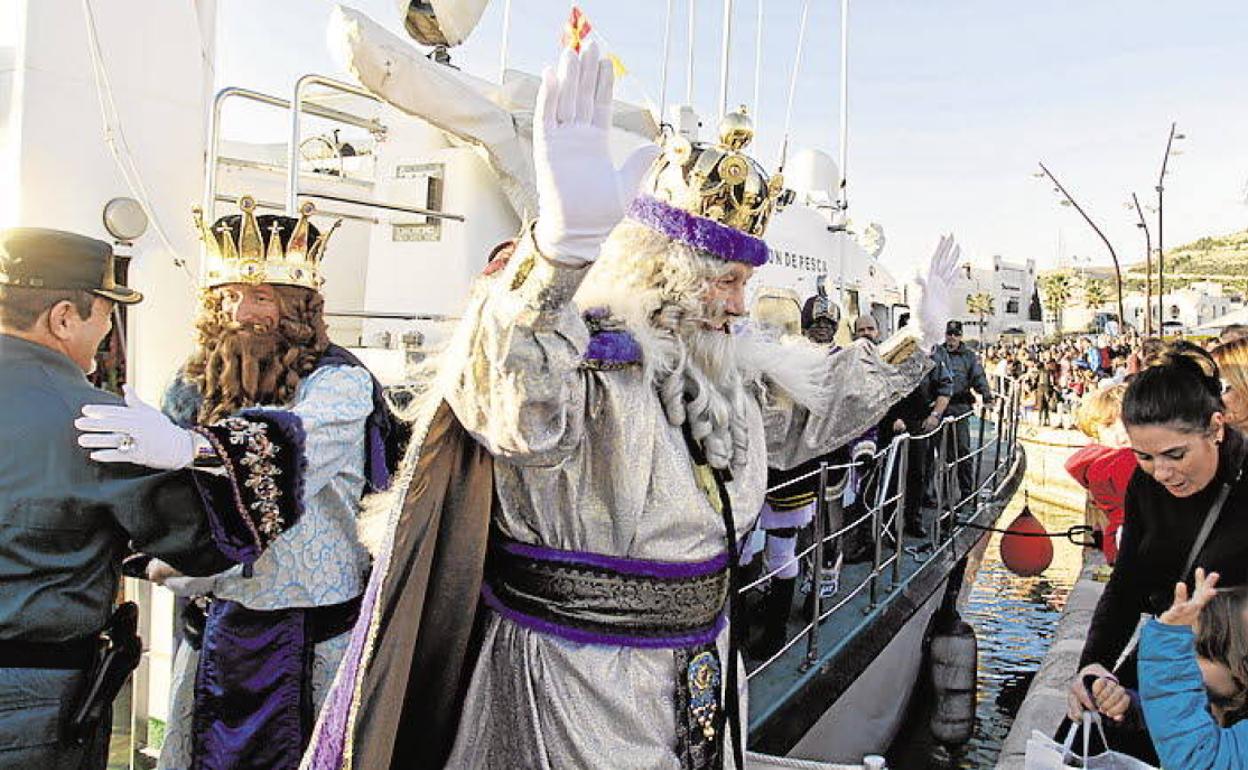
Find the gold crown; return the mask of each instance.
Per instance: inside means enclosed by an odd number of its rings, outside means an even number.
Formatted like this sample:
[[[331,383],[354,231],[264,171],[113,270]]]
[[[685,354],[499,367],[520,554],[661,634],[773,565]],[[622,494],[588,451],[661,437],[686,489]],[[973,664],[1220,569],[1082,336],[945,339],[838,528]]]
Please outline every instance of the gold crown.
[[[296,286],[318,291],[324,282],[320,268],[328,240],[341,223],[338,219],[310,245],[309,241],[311,233],[309,218],[316,209],[310,201],[301,205],[297,222],[293,217],[276,217],[269,225],[267,234],[262,233],[255,214],[256,204],[254,197],[243,195],[237,204],[242,213],[236,240],[230,216],[220,218],[211,228],[205,224],[202,209],[197,206],[191,210],[205,248],[204,268],[202,272],[204,289],[231,283],[259,284],[263,283]],[[283,241],[284,231],[288,226],[291,234]]]
[[[758,162],[743,152],[754,138],[754,128],[744,106],[721,119],[717,144],[693,142],[678,134],[669,134],[663,142],[662,152],[652,167],[642,187],[644,192],[675,207],[757,237],[762,237],[773,213],[789,201],[780,173],[769,176]]]

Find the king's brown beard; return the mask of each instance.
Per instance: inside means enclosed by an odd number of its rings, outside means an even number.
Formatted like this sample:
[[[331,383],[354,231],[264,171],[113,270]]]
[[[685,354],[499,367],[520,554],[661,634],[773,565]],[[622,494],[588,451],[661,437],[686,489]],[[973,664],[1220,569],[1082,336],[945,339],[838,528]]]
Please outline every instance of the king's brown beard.
[[[221,334],[214,348],[206,355],[200,415],[200,422],[211,424],[245,407],[280,403],[286,399],[279,397],[279,386],[283,384],[292,364],[298,359],[298,354],[278,333],[253,325],[230,324]]]
[[[215,423],[247,407],[289,404],[293,400],[301,380],[309,374],[329,344],[321,312],[322,300],[318,294],[301,288],[278,286],[278,293],[282,310],[276,328],[233,322],[221,309],[221,292],[209,289],[202,297],[201,313],[196,325],[198,345],[182,373],[198,387],[201,397],[198,422],[205,425]]]

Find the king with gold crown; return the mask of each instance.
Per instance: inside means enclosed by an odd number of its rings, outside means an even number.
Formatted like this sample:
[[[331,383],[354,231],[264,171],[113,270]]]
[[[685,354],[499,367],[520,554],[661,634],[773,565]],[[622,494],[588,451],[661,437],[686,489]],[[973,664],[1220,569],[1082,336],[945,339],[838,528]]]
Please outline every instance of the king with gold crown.
[[[397,477],[381,549],[351,645],[303,766],[315,770],[399,767],[696,770],[743,767],[745,691],[733,621],[737,543],[752,527],[764,497],[768,467],[791,468],[859,436],[920,381],[927,367],[924,356],[881,357],[876,348],[859,342],[835,353],[799,341],[777,342],[742,328],[746,285],[768,258],[764,229],[783,197],[782,184],[745,153],[753,132],[744,113],[729,114],[713,143],[668,137],[661,148],[643,148],[616,169],[608,152],[613,71],[592,43],[545,71],[533,119],[539,217],[520,234],[511,258],[485,273],[423,399],[411,448]],[[937,303],[952,267],[943,265],[928,278],[929,303]]]
[[[186,578],[155,558],[146,565],[146,576],[190,600],[182,617],[185,633],[175,659],[169,722],[158,767],[174,770],[226,770],[246,767],[295,768],[310,737],[311,727],[348,644],[368,576],[370,558],[356,531],[363,494],[385,488],[399,455],[390,415],[376,379],[348,351],[329,343],[323,312],[321,263],[334,225],[323,234],[311,221],[315,208],[306,202],[297,217],[256,214],[254,198],[239,199],[240,213],[221,217],[210,226],[194,211],[205,249],[195,347],[167,391],[162,407],[168,420],[150,420],[147,428],[124,430],[137,449],[159,446],[171,432],[190,430],[209,439],[219,473],[234,490],[209,505],[237,505],[259,513],[266,550],[248,549],[249,531],[220,533],[243,550],[240,566],[207,578]],[[118,458],[139,463],[141,453],[131,452]]]

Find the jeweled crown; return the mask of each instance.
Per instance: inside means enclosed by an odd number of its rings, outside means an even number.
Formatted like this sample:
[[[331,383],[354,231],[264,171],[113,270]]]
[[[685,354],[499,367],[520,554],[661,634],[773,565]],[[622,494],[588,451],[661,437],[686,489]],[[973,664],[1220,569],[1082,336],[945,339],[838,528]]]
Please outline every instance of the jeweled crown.
[[[718,141],[714,143],[692,142],[678,134],[668,135],[663,142],[661,155],[655,162],[642,186],[642,192],[681,210],[711,220],[756,237],[762,237],[773,213],[786,202],[782,174],[768,175],[760,164],[744,152],[755,136],[753,124],[744,106],[724,116],[719,126]]]
[[[322,234],[309,221],[316,208],[310,201],[301,205],[298,219],[291,217],[271,217],[264,233],[255,214],[256,202],[253,197],[244,195],[237,202],[242,215],[220,217],[210,228],[204,221],[202,209],[194,207],[193,216],[205,248],[202,282],[205,289],[231,283],[291,285],[318,291],[324,282],[320,267],[328,241],[342,221],[338,219]]]

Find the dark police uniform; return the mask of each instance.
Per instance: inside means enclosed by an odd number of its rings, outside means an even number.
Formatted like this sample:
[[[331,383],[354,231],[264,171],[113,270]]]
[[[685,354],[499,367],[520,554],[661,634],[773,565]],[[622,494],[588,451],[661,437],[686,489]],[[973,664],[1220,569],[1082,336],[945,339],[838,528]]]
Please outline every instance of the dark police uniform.
[[[880,446],[888,446],[897,434],[893,427],[896,420],[904,422],[906,432],[913,436],[924,435],[923,423],[933,412],[933,407],[938,397],[952,397],[954,385],[949,372],[942,360],[933,356],[933,366],[918,387],[891,407],[879,424]],[[923,528],[921,512],[922,500],[930,478],[931,466],[931,438],[911,439],[908,445],[906,492],[903,521],[916,533]]]
[[[933,357],[946,366],[953,381],[953,392],[947,412],[950,417],[958,417],[971,411],[974,404],[973,390],[986,402],[992,401],[993,396],[978,355],[962,343],[955,352],[950,350],[945,342],[933,349]],[[970,421],[968,417],[957,422],[955,426],[956,453],[963,458],[970,450]],[[958,463],[957,475],[962,498],[973,490],[974,460],[968,459]],[[952,319],[947,325],[946,334],[962,335],[962,323]]]
[[[0,768],[104,768],[109,726],[101,723],[78,744],[64,739],[63,720],[82,689],[99,634],[110,617],[118,591],[121,559],[132,548],[156,555],[188,574],[212,574],[232,565],[215,547],[191,471],[155,472],[127,464],[94,463],[78,445],[74,421],[85,404],[121,404],[119,398],[90,386],[80,368],[60,352],[14,336],[0,334],[0,584],[0,739]],[[10,286],[86,290],[121,302],[137,302],[141,295],[113,282],[111,247],[100,241],[57,231],[22,228],[0,232],[0,283]]]

